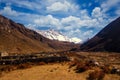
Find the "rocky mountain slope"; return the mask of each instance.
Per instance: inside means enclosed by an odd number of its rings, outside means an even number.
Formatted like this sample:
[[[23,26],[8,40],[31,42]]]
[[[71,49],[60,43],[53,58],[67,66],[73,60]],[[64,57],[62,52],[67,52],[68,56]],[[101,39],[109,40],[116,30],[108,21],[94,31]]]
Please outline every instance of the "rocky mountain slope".
[[[86,42],[80,46],[81,50],[86,51],[105,51],[116,52],[120,52],[120,34],[119,36],[120,32],[120,17],[118,18],[109,24],[96,35],[91,39]]]
[[[34,31],[26,28],[25,29],[24,25],[17,23],[16,23],[13,21],[1,15],[0,16],[0,52],[16,53],[33,53],[47,51],[65,50],[67,50],[75,46],[74,45],[73,43],[63,42],[56,41],[54,40],[55,41],[46,38]]]

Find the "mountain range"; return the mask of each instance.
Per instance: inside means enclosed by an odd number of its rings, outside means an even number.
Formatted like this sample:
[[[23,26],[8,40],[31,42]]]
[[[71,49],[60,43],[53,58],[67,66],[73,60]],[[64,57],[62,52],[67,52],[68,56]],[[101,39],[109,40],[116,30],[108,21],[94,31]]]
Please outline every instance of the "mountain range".
[[[17,23],[1,15],[0,16],[0,52],[17,53],[33,53],[46,52],[61,51],[65,51],[74,49],[79,47],[80,46],[80,50],[83,51],[101,51],[116,52],[120,52],[120,34],[119,36],[120,30],[120,17],[115,20],[109,24],[104,28],[97,34],[95,36],[84,43],[80,45],[80,44],[74,44],[76,43],[80,43],[81,41],[80,39],[74,38],[74,42],[71,37],[71,39],[63,35],[59,32],[54,30],[40,31],[36,31],[26,28],[23,24]]]
[[[66,36],[65,36],[58,31],[53,29],[49,29],[51,30],[36,30],[36,32],[37,32],[45,37],[50,39],[53,40],[63,41],[76,43],[77,44],[82,42],[82,40],[80,40],[80,39],[75,37],[71,38],[69,38]]]
[[[69,50],[74,47],[75,47],[77,46],[73,43],[63,41],[51,40],[39,34],[35,31],[27,28],[22,24],[18,23],[16,23],[13,21],[1,15],[0,16],[0,52],[16,53],[34,53],[50,51],[60,51]]]
[[[101,51],[116,52],[120,52],[120,17],[118,18],[109,24],[104,28],[97,34],[92,38],[86,42],[84,43],[80,46],[80,50],[85,51]]]

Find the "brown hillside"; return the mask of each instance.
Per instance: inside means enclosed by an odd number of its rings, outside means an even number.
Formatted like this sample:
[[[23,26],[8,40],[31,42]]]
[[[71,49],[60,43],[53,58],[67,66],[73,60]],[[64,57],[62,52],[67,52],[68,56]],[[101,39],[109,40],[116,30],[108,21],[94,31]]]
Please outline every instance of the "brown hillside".
[[[17,53],[32,53],[46,51],[60,50],[64,50],[69,49],[75,45],[72,43],[65,42],[53,41],[46,38],[34,31],[26,28],[25,29],[24,25],[17,23],[16,23],[9,19],[5,17],[0,15],[0,51],[2,52]]]

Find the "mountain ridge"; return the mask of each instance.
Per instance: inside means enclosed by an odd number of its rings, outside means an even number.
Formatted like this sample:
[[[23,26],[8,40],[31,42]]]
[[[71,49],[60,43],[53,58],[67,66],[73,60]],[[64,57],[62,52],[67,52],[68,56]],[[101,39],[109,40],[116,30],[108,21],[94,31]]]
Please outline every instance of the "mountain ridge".
[[[97,34],[92,38],[80,46],[80,50],[85,51],[103,51],[116,52],[120,52],[120,38],[119,34],[120,30],[120,17],[117,18],[117,19],[113,21],[105,27]]]
[[[37,30],[35,31],[47,38],[53,40],[63,41],[72,42],[77,44],[82,42],[83,41],[75,37],[71,38],[69,38],[58,31],[54,30],[55,29],[52,29],[48,30]]]
[[[10,19],[7,18],[1,15],[0,16],[0,52],[16,53],[35,53],[42,52],[55,51],[68,50],[77,45],[74,45],[76,44],[65,42],[55,41],[54,39],[54,41],[44,37],[44,36],[41,35],[37,33],[37,32],[27,28],[22,24],[18,23],[16,23]]]

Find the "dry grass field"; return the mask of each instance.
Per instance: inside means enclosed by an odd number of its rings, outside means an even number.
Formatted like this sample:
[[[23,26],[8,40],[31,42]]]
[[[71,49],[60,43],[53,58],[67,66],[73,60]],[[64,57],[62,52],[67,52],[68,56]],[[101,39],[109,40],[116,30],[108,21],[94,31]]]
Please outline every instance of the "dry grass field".
[[[93,70],[89,70],[82,73],[75,73],[73,69],[69,69],[68,66],[70,66],[66,63],[59,64],[57,63],[55,64],[50,64],[38,66],[35,66],[31,68],[21,70],[17,70],[7,73],[3,73],[1,77],[0,76],[0,80],[87,80],[85,79],[89,76],[87,75]],[[116,75],[107,74],[107,76],[106,74],[104,80],[112,80],[110,79],[115,80],[120,80],[120,76]]]
[[[75,52],[71,53],[66,53],[67,56],[74,59],[73,60],[73,61],[68,62],[56,63],[51,63],[47,64],[41,63],[33,66],[31,65],[23,65],[17,66],[17,68],[14,67],[15,69],[9,71],[9,70],[0,73],[0,80],[120,80],[120,74],[114,73],[113,74],[112,67],[114,66],[120,69],[120,54],[116,53],[100,53],[100,52],[92,54],[94,53],[90,52],[92,53],[80,52]],[[100,64],[96,66],[91,63],[85,62],[90,60],[93,60],[99,63]],[[77,70],[78,72],[75,71]],[[103,66],[104,65],[106,66]]]
[[[68,65],[66,64],[50,64],[46,65],[43,65],[34,67],[27,69],[21,70],[17,70],[10,72],[6,74],[2,74],[4,75],[0,78],[0,80],[14,80],[12,79],[17,80],[85,80],[87,72],[80,74],[75,73],[73,70],[69,70],[68,67]]]

